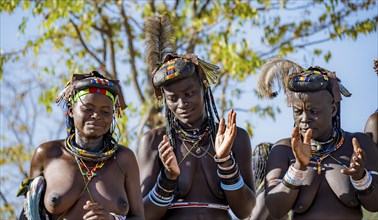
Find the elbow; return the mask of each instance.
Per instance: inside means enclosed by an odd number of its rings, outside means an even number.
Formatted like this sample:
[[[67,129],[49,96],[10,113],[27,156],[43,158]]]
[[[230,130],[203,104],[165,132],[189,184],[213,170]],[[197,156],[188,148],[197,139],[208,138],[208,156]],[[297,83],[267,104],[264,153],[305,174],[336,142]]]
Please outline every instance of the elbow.
[[[246,208],[248,209],[241,210],[237,212],[234,212],[235,216],[239,219],[246,219],[250,217],[252,213],[253,208]]]
[[[267,208],[270,215],[271,216],[275,219],[279,219],[285,216],[288,212],[287,210],[278,204],[277,203],[277,198],[273,198],[275,197],[272,195],[267,194],[265,200],[265,204]]]
[[[249,218],[252,214],[252,212],[256,204],[256,199],[254,195],[248,202],[242,203],[245,204],[242,209],[241,207],[236,210],[232,210],[235,215],[238,219],[244,219]]]

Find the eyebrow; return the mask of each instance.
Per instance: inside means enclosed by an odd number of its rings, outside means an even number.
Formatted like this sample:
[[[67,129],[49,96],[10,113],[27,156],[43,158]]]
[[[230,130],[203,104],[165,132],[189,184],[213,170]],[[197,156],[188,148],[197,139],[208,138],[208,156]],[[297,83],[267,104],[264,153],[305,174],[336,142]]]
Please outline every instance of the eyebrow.
[[[96,107],[96,105],[90,103],[86,103],[82,102],[83,105],[86,106],[92,107]],[[108,105],[104,105],[102,106],[98,106],[101,108],[107,108],[111,109],[113,108]]]

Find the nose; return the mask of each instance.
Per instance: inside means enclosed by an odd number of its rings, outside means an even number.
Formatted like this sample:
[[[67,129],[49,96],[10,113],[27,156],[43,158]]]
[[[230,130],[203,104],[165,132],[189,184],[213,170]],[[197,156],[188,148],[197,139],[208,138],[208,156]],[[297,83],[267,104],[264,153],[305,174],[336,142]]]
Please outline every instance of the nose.
[[[307,112],[305,111],[304,110],[301,116],[301,122],[303,123],[307,123],[311,120],[309,120],[309,116]]]
[[[179,108],[186,108],[184,107],[188,106],[188,101],[182,98],[181,98],[177,101],[179,101],[179,106],[178,104]]]
[[[97,111],[94,111],[91,116],[91,117],[95,119],[99,119],[101,117],[101,113],[100,115]]]

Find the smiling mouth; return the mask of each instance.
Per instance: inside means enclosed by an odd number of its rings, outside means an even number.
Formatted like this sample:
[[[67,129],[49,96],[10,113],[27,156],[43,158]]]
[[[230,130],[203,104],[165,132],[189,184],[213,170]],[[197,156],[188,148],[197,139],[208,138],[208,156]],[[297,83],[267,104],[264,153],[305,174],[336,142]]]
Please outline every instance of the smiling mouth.
[[[189,115],[194,111],[194,107],[193,109],[183,112],[182,112],[178,115],[185,116]]]

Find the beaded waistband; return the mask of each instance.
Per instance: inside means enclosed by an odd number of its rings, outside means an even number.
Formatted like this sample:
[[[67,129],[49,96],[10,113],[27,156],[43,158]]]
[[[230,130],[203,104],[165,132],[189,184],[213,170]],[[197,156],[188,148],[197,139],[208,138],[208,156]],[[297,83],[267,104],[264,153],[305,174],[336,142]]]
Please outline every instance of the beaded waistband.
[[[226,211],[230,209],[228,205],[212,203],[196,202],[174,202],[169,205],[168,209],[186,208],[210,208],[217,209],[226,210]]]

